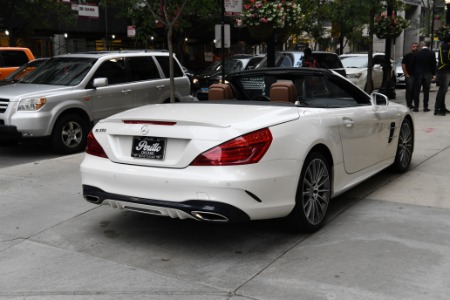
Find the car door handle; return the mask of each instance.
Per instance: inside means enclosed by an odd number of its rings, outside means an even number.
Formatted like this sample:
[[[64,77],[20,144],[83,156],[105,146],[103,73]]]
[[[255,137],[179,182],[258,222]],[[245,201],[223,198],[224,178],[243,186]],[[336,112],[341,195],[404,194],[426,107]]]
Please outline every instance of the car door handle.
[[[354,122],[351,118],[345,117],[344,116],[343,120],[345,127],[349,128],[353,127]]]
[[[132,92],[132,90],[128,89],[130,90],[122,90],[122,93],[127,94]]]
[[[157,85],[156,88],[160,90],[164,88],[166,86],[164,85]]]

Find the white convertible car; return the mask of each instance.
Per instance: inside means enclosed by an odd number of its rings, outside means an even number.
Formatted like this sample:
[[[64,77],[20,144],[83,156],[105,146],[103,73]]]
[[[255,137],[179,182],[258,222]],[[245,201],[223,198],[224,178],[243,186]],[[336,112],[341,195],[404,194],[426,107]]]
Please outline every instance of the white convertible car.
[[[413,117],[407,107],[389,101],[385,96],[375,93],[369,95],[338,74],[328,70],[299,68],[275,69],[245,71],[228,75],[226,84],[212,85],[209,91],[209,100],[192,103],[175,103],[148,105],[117,114],[99,122],[89,135],[86,155],[81,165],[83,196],[87,201],[116,208],[154,215],[211,222],[232,222],[285,217],[293,228],[304,231],[315,231],[323,225],[331,199],[387,167],[397,171],[405,171],[409,168],[414,146],[414,130]]]

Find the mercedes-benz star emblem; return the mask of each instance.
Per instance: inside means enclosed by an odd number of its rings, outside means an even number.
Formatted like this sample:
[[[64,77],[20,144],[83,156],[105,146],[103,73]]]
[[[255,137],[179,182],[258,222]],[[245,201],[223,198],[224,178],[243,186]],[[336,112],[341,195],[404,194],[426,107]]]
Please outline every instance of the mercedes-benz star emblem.
[[[147,135],[149,131],[149,129],[147,125],[143,125],[145,126],[142,126],[141,130],[140,130],[143,135]]]

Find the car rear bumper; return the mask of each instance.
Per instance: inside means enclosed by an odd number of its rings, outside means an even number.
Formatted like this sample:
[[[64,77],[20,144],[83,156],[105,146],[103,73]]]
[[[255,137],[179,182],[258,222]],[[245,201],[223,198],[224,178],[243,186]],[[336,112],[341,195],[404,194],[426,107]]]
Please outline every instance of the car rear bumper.
[[[151,213],[164,216],[183,218],[196,218],[193,213],[202,207],[201,212],[220,215],[230,222],[235,221],[265,219],[284,217],[290,213],[295,204],[295,196],[298,183],[298,166],[291,160],[277,160],[244,166],[206,167],[168,168],[139,166],[127,164],[115,163],[107,159],[94,156],[87,154],[80,166],[84,198],[92,203],[109,205],[113,207]]]
[[[190,200],[179,202],[173,202],[153,199],[141,198],[117,194],[109,193],[95,187],[87,185],[83,185],[83,195],[86,200],[92,203],[102,205],[108,205],[115,208],[133,211],[155,215],[166,216],[174,218],[187,219],[187,218],[194,219],[201,221],[218,222],[242,222],[250,220],[249,216],[241,210],[231,205],[224,203],[212,201]]]

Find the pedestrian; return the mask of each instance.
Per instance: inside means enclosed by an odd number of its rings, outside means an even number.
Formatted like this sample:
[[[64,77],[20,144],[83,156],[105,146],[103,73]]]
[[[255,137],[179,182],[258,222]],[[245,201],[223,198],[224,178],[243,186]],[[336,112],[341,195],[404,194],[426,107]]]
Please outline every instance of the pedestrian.
[[[419,43],[415,42],[411,44],[411,51],[403,56],[401,63],[403,72],[405,77],[406,89],[405,93],[406,103],[408,107],[408,108],[413,109],[413,73],[412,64],[414,56],[418,51],[418,44]]]
[[[438,57],[437,80],[439,84],[439,88],[436,97],[434,115],[441,116],[445,116],[448,111],[445,104],[445,99],[448,88],[450,81],[450,37],[447,37],[441,44],[439,48]]]
[[[318,66],[318,64],[316,60],[312,54],[312,52],[311,48],[308,47],[304,49],[304,55],[303,60],[302,67],[308,67],[317,68]]]
[[[414,107],[413,111],[418,112],[419,103],[420,97],[420,91],[422,87],[424,99],[423,100],[423,111],[426,112],[431,111],[428,107],[429,99],[429,95],[431,83],[436,74],[436,63],[435,54],[429,49],[431,42],[428,40],[420,42],[419,47],[420,49],[414,57],[412,63],[414,80],[413,78],[413,91]]]

